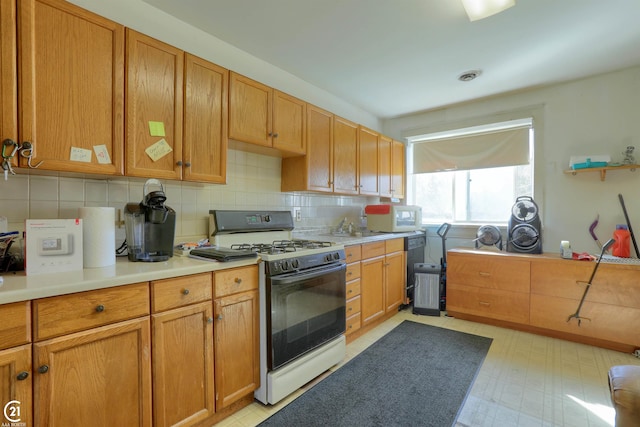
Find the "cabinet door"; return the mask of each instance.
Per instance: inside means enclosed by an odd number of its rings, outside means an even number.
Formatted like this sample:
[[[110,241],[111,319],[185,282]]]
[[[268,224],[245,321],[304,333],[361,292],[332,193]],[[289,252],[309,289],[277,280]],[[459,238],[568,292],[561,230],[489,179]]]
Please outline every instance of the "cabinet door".
[[[257,389],[260,381],[259,372],[259,320],[258,291],[250,291],[219,298],[214,301],[215,309],[214,315],[215,361],[216,410],[226,407]]]
[[[0,425],[4,426],[17,425],[32,426],[32,385],[31,362],[31,344],[27,344],[22,346],[0,351],[0,403],[4,410],[0,414]]]
[[[384,281],[385,257],[381,256],[369,259],[366,259],[361,262],[361,315],[362,325],[364,326],[376,320],[385,313],[384,290]]]
[[[386,136],[380,135],[378,143],[378,169],[379,191],[381,197],[393,197],[392,188],[392,140]]]
[[[387,254],[385,258],[385,296],[386,312],[397,310],[398,308],[403,302],[405,294],[405,282],[406,271],[404,259],[404,252],[396,252],[391,254]]]
[[[184,113],[184,166],[184,180],[217,183],[226,183],[227,146],[228,100],[228,81],[229,71],[221,67],[190,54],[185,54],[185,90]]]
[[[273,135],[273,147],[281,151],[286,155],[291,154],[297,154],[302,155],[306,153],[306,103],[281,91],[273,90],[273,125],[272,129]]]
[[[403,199],[405,196],[404,177],[405,173],[405,147],[403,143],[395,140],[392,143],[392,151],[391,155],[392,159],[391,172],[391,188],[393,197]]]
[[[33,166],[43,161],[39,169],[113,175],[121,175],[123,163],[124,89],[124,27],[62,0],[24,0],[18,2],[20,7],[19,36],[20,68],[20,125],[21,141],[33,143]],[[20,158],[20,166],[27,167],[27,158]]]
[[[366,195],[379,195],[378,174],[378,169],[379,165],[378,158],[378,133],[366,128],[359,126],[359,146],[358,155],[359,165],[358,169],[359,189],[359,194]]]
[[[310,105],[307,105],[307,148],[308,176],[309,190],[331,192],[333,188],[333,151],[334,147],[333,138],[333,115],[329,112]]]
[[[84,427],[89,426],[152,426],[151,408],[150,321],[145,317],[72,334],[33,344],[34,358],[34,390],[38,391],[34,400],[34,416],[36,425],[45,426]]]
[[[17,71],[16,12],[16,5],[14,0],[0,0],[0,142],[9,139],[18,142],[17,96]],[[17,166],[17,157],[13,158],[13,166]]]
[[[358,194],[358,125],[352,122],[336,116],[334,123],[334,192],[342,194]]]
[[[269,87],[239,74],[230,72],[229,95],[229,138],[239,141],[270,147],[272,146],[272,104],[273,90]]]
[[[154,426],[164,426],[183,425],[188,419],[189,425],[211,416],[215,412],[214,389],[213,336],[213,310],[211,301],[152,315],[153,339],[153,372]]]
[[[182,179],[182,135],[184,52],[176,48],[130,29],[126,29],[127,43],[126,47],[127,65],[126,122],[126,174],[130,176],[166,179]]]

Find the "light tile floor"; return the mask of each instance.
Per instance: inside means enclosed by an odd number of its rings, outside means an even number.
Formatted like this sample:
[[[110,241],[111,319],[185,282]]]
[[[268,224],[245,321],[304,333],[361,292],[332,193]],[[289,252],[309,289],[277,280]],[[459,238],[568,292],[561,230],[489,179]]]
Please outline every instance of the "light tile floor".
[[[345,363],[405,319],[441,327],[493,338],[491,347],[458,417],[456,427],[545,427],[558,426],[581,427],[612,427],[614,423],[614,411],[612,407],[608,387],[607,374],[610,366],[627,364],[640,365],[640,360],[633,355],[488,325],[460,320],[451,317],[417,316],[406,309],[348,345]],[[253,427],[297,397],[314,384],[309,384],[276,405],[266,406],[256,402],[217,424],[216,427]]]

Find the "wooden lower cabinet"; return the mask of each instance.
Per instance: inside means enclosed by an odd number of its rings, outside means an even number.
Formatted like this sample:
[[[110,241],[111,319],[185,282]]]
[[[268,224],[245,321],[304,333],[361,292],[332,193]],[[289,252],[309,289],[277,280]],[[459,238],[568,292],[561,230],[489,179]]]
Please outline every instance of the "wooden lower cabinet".
[[[259,300],[258,291],[254,290],[231,295],[215,299],[214,323],[215,353],[216,403],[216,409],[225,408],[258,388],[260,383],[259,366]]]
[[[212,416],[215,411],[214,388],[213,325],[213,312],[212,301],[191,305],[152,315],[153,339],[153,355],[154,427],[191,425]]]
[[[34,378],[34,413],[35,425],[55,427],[118,426],[152,426],[152,418],[150,317],[145,317],[121,322],[51,339],[33,344]]]
[[[640,347],[640,336],[636,323],[640,316],[640,266],[601,263],[579,313],[584,318],[580,323],[568,316],[576,313],[587,284],[595,266],[594,262],[566,260],[555,254],[529,255],[477,250],[456,249],[447,251],[447,310],[449,315],[464,319],[496,324],[550,336],[626,352],[631,352]]]
[[[216,411],[226,408],[250,394],[260,386],[259,357],[259,312],[258,269],[257,265],[248,266],[214,272],[214,335]]]
[[[383,318],[386,314],[396,311],[402,303],[405,291],[406,275],[405,259],[403,249],[403,238],[363,244],[361,249],[362,257],[360,264],[361,298],[361,322],[362,326],[370,325]]]
[[[27,344],[21,346],[4,350],[0,350],[0,403],[4,410],[0,414],[0,425],[4,426],[19,425],[32,426],[32,365],[31,344]]]

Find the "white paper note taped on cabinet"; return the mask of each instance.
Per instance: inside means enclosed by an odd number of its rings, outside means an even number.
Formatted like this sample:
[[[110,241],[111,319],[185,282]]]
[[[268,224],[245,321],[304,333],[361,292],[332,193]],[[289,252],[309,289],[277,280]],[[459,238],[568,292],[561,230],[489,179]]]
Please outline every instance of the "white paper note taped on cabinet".
[[[115,208],[107,207],[83,207],[79,209],[79,216],[83,221],[83,264],[84,268],[91,268],[111,266],[115,264]]]

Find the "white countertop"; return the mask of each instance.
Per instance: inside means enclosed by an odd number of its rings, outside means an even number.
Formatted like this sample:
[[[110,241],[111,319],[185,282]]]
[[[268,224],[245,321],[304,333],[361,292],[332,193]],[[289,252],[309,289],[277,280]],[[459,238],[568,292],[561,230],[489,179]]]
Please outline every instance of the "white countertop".
[[[0,276],[4,279],[0,285],[0,304],[22,301],[136,283],[232,268],[259,263],[260,258],[255,258],[230,262],[204,261],[182,256],[175,256],[164,262],[131,262],[125,257],[118,257],[114,266],[86,269],[62,273],[43,274],[26,276],[24,271],[3,273]],[[294,232],[294,238],[328,241],[347,246],[381,240],[406,237],[421,234],[421,232],[387,233],[376,233],[368,232],[361,236],[342,235],[315,231]]]
[[[62,273],[44,274],[25,276],[25,271],[2,273],[3,283],[0,284],[0,304],[15,302],[110,287],[200,273],[256,264],[261,258],[254,258],[238,261],[228,262],[206,261],[187,257],[175,256],[164,262],[131,262],[125,257],[117,258],[115,265],[101,268],[92,268]]]

